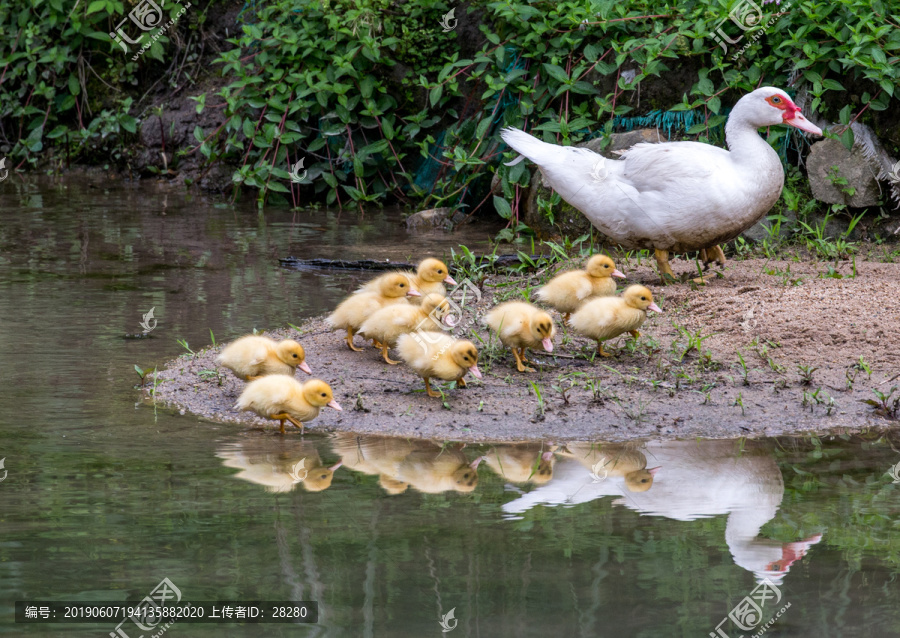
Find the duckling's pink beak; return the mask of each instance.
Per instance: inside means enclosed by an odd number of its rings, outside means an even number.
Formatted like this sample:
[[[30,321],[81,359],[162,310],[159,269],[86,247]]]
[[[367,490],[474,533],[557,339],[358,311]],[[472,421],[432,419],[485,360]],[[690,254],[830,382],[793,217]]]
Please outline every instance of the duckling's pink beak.
[[[442,322],[443,323],[449,327],[452,328],[456,326],[456,322],[451,315],[448,314],[443,317]]]
[[[553,344],[551,339],[548,337],[549,338],[544,338],[542,341],[543,348],[548,352],[552,352],[553,348]]]
[[[614,277],[622,278],[626,278],[626,277],[622,272],[615,268],[611,276]]]
[[[343,463],[342,462],[338,462],[338,463],[328,468],[329,470],[333,472],[340,468],[341,467]]]
[[[473,470],[477,470],[478,465],[487,457],[484,456],[480,456],[474,460],[470,465],[470,466]]]
[[[550,462],[553,458],[553,452],[551,451],[545,451],[541,456],[542,460],[548,462]]]
[[[476,378],[481,379],[483,378],[481,371],[478,369],[477,364],[472,366],[468,369]]]
[[[458,285],[456,281],[448,274],[448,275],[443,281],[443,282],[453,286],[457,286]]]
[[[407,294],[407,296],[417,297],[421,297],[421,293],[416,290],[412,289],[410,289]]]
[[[336,400],[332,400],[326,405],[338,411],[342,411],[342,407],[338,404]]]
[[[656,304],[652,303],[648,306],[648,310],[655,312],[661,313],[662,311],[660,307]]]
[[[661,469],[661,465],[653,468],[649,468],[647,471],[653,476],[655,476],[657,472]]]
[[[312,371],[306,362],[304,361],[298,365],[299,369],[306,373],[311,375]]]

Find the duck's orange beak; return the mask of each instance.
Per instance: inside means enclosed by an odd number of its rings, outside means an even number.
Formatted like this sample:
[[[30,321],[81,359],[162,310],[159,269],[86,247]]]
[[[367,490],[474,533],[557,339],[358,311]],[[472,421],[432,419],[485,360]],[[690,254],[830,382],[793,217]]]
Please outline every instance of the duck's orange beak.
[[[484,456],[480,456],[474,460],[470,465],[470,466],[473,470],[477,470],[478,465],[487,457]]]
[[[661,469],[661,465],[653,468],[649,468],[647,471],[653,476],[655,476],[657,472]]]
[[[326,405],[338,411],[342,411],[342,407],[338,404],[336,400],[332,400]]]
[[[626,278],[626,277],[622,272],[615,268],[611,276],[614,277],[622,278]]]
[[[338,462],[338,463],[328,468],[329,470],[333,472],[340,468],[341,467],[343,463],[342,462]]]
[[[453,286],[457,286],[458,285],[456,281],[448,274],[448,275],[443,281],[443,282]]]
[[[410,289],[407,294],[407,296],[417,297],[421,297],[421,293],[416,290],[412,289]]]
[[[482,372],[478,369],[477,364],[472,366],[468,369],[476,378],[481,379],[483,378]]]
[[[551,451],[545,451],[541,456],[542,460],[548,462],[550,462],[553,458],[553,452]]]
[[[654,302],[655,303],[651,303],[648,307],[648,310],[655,312],[661,313],[662,311],[660,307]]]
[[[304,361],[298,365],[299,369],[300,369],[304,372],[311,375],[312,373],[311,369],[310,368],[306,362]]]
[[[553,344],[551,339],[548,337],[549,338],[544,338],[542,341],[543,348],[548,352],[552,352],[553,348]]]

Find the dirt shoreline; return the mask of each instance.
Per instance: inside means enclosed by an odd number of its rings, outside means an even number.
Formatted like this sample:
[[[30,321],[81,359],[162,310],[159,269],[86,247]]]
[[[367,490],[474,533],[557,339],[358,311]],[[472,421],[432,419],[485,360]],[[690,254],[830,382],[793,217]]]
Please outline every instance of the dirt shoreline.
[[[849,262],[836,267],[845,278],[824,277],[835,264],[812,261],[770,261],[756,259],[729,262],[724,276],[694,290],[687,283],[662,287],[649,264],[623,264],[629,283],[650,285],[665,313],[648,318],[638,342],[612,341],[615,358],[590,360],[595,345],[560,328],[553,353],[533,353],[539,371],[528,375],[516,372],[511,354],[493,345],[481,348],[484,381],[469,380],[469,388],[446,390],[447,407],[424,394],[422,380],[404,366],[387,366],[372,347],[361,353],[350,352],[339,333],[329,331],[321,316],[304,322],[299,333],[289,327],[265,333],[277,339],[296,338],[303,344],[314,376],[330,383],[345,411],[326,410],[306,427],[315,432],[337,431],[463,441],[594,440],[620,441],[653,438],[731,438],[890,427],[894,422],[877,415],[863,400],[876,398],[871,388],[886,392],[900,380],[888,381],[900,371],[900,351],[895,344],[900,328],[900,264],[857,260],[855,279]],[[170,361],[158,375],[155,399],[210,420],[268,428],[278,437],[275,423],[232,410],[244,384],[213,363],[221,345]],[[495,303],[543,282],[561,267],[557,266],[538,275],[492,276],[482,282],[483,298],[470,309],[474,320]],[[482,325],[476,326],[485,344],[491,343]],[[675,270],[688,271],[687,262],[678,261]],[[685,349],[700,337],[700,349]],[[298,371],[297,379],[310,378]]]

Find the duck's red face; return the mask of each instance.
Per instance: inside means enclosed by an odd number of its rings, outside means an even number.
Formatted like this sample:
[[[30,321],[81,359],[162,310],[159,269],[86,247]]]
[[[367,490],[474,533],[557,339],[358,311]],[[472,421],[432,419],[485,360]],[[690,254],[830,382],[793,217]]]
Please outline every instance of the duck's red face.
[[[785,95],[776,93],[764,99],[771,106],[782,111],[782,119],[783,123],[817,135],[822,135],[821,129],[810,122],[803,115],[800,108],[795,104]]]

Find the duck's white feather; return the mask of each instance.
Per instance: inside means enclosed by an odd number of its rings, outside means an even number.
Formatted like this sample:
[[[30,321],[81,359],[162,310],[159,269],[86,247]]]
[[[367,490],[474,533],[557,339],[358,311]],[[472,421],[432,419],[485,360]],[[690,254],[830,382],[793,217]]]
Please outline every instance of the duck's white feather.
[[[506,143],[539,166],[548,184],[570,204],[584,213],[595,227],[623,247],[683,251],[706,248],[731,239],[757,222],[772,206],[780,195],[785,177],[777,154],[757,133],[757,127],[781,122],[764,120],[771,116],[759,102],[781,90],[763,87],[741,99],[733,110],[726,128],[729,150],[697,142],[641,143],[630,149],[618,160],[607,159],[591,150],[545,143],[520,130],[508,128],[500,133]]]

